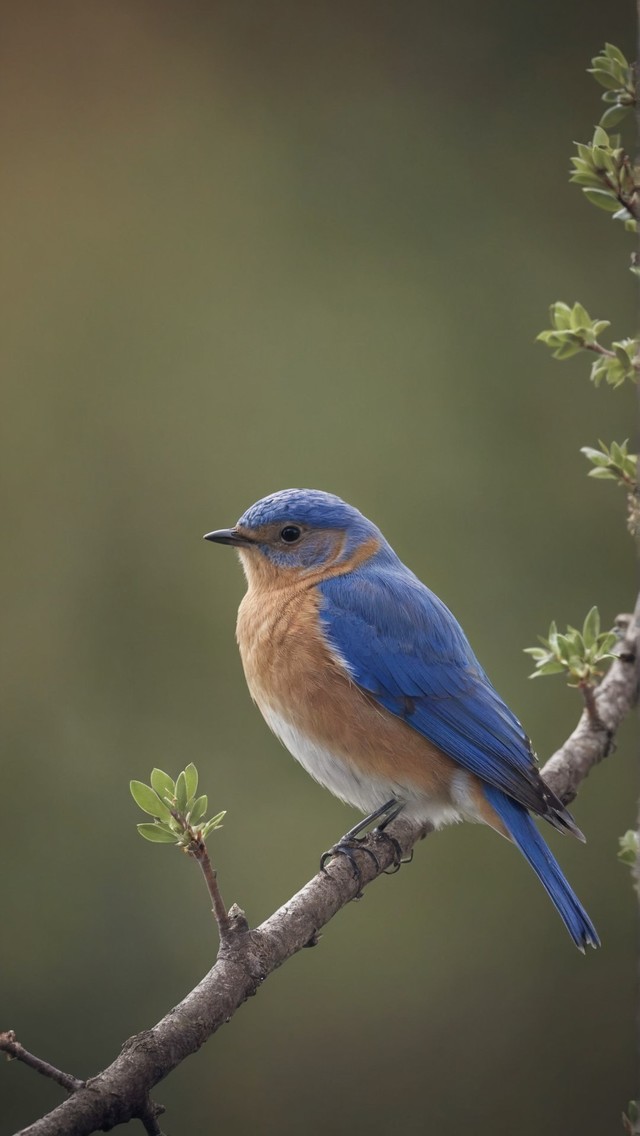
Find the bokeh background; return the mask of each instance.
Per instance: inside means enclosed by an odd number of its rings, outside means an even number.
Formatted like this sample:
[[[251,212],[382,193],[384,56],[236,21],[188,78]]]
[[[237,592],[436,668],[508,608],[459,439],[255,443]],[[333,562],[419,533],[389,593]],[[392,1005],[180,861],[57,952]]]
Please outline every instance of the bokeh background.
[[[528,683],[529,660],[520,652],[555,618],[576,623],[596,601],[607,623],[633,602],[635,571],[621,493],[608,483],[588,482],[579,446],[634,435],[632,393],[591,389],[583,359],[557,364],[534,338],[553,299],[579,300],[625,335],[636,324],[628,236],[566,183],[571,140],[588,136],[599,113],[599,92],[584,70],[606,38],[633,52],[633,6],[528,0],[518,3],[243,2],[29,0],[5,7],[2,53],[4,244],[2,464],[3,468],[2,923],[1,1026],[14,1028],[25,1045],[81,1077],[109,1063],[125,1037],[152,1024],[199,980],[214,959],[215,936],[199,872],[180,855],[141,842],[127,781],[196,761],[211,799],[229,818],[214,847],[223,893],[258,923],[314,873],[320,854],[356,817],[313,783],[270,736],[246,692],[233,634],[242,575],[230,551],[201,543],[202,532],[231,524],[256,497],[293,484],[336,491],[375,518],[402,556],[454,609],[494,681],[526,724],[543,759],[567,736],[579,713],[579,698],[558,679]],[[615,757],[592,775],[574,808],[588,846],[546,834],[602,933],[603,950],[580,958],[525,862],[489,831],[469,826],[444,831],[418,849],[413,866],[380,882],[335,919],[316,948],[291,960],[225,1028],[158,1089],[169,1133],[224,1130],[265,1134],[387,1132],[538,1136],[618,1132],[621,1110],[635,1091],[635,913],[629,874],[616,860],[617,836],[633,824],[636,792],[634,727],[626,724]],[[62,1098],[58,1090],[14,1063],[0,1070],[0,1132],[11,1133]]]

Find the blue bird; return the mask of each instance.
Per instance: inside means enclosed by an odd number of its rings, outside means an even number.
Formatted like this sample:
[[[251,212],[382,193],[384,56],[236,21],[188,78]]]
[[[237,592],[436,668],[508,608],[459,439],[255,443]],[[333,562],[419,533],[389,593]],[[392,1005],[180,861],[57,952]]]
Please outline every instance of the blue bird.
[[[237,637],[249,690],[271,729],[310,774],[342,800],[386,824],[402,810],[412,819],[438,826],[461,820],[482,821],[515,843],[539,878],[578,948],[600,945],[597,932],[532,820],[531,813],[584,840],[572,817],[540,776],[531,744],[520,723],[495,690],[475,656],[460,625],[442,601],[406,567],[373,523],[337,496],[316,490],[290,489],[267,496],[248,509],[233,528],[208,533],[205,539],[237,548],[249,585],[238,612]]]

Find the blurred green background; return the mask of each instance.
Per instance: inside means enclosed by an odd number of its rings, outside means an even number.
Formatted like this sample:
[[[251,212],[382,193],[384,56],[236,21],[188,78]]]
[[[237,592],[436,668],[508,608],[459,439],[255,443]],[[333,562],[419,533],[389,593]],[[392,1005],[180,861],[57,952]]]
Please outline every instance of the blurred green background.
[[[258,923],[314,873],[320,854],[356,817],[314,784],[269,734],[246,692],[234,638],[235,611],[244,586],[234,555],[200,540],[208,529],[229,525],[255,498],[288,485],[336,491],[376,520],[403,558],[454,609],[495,683],[525,723],[544,759],[574,727],[580,699],[558,679],[530,684],[523,648],[555,618],[576,623],[596,601],[606,623],[633,603],[635,572],[622,495],[610,484],[588,481],[579,446],[634,435],[632,393],[591,389],[583,359],[557,364],[534,339],[553,299],[579,300],[626,335],[636,324],[628,236],[566,183],[571,139],[587,137],[600,111],[599,92],[584,70],[606,38],[633,53],[633,5],[443,2],[79,2],[25,3],[5,9],[3,87],[5,195],[3,484],[4,614],[1,1027],[13,1027],[26,1046],[82,1077],[108,1064],[126,1036],[149,1026],[188,991],[214,960],[216,940],[200,875],[183,857],[140,841],[127,781],[196,761],[213,804],[229,815],[213,846],[223,892]],[[635,913],[629,873],[616,862],[617,836],[634,823],[634,727],[627,723],[615,757],[592,775],[574,808],[588,846],[546,834],[601,932],[603,949],[582,959],[522,858],[487,830],[468,826],[444,831],[419,848],[412,866],[372,888],[333,921],[317,949],[299,954],[202,1050],[158,1089],[171,1134],[227,1128],[264,1134],[383,1132],[539,1136],[618,1132],[620,1111],[634,1092]],[[62,1098],[58,1090],[14,1063],[1,1070],[0,1130],[11,1133]]]

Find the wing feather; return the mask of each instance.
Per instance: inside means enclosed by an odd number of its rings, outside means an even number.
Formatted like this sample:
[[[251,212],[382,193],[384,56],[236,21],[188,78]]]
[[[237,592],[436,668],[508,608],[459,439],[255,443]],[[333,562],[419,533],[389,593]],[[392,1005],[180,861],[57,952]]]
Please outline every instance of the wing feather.
[[[371,562],[349,574],[329,579],[320,584],[320,618],[331,647],[343,662],[353,680],[389,711],[398,716],[466,769],[562,829],[577,830],[569,814],[540,777],[531,744],[518,719],[499,696],[475,656],[458,622],[442,601],[400,563],[390,565]]]

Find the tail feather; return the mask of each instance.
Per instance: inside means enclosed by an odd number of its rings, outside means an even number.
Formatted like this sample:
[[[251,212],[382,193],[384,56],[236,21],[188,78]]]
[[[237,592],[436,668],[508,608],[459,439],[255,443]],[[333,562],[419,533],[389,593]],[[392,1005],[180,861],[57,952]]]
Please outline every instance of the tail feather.
[[[484,791],[488,800],[510,834],[512,838],[536,874],[553,902],[574,942],[582,952],[587,944],[598,948],[600,940],[593,924],[562,872],[559,866],[528,813],[523,807],[501,791],[485,784]]]

